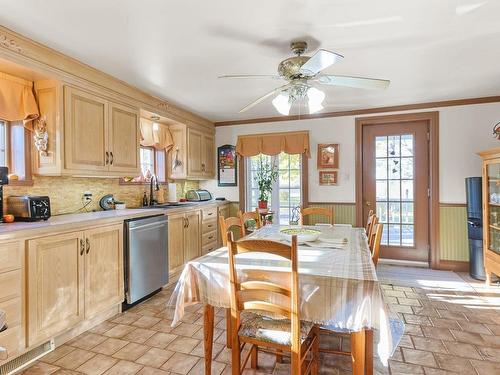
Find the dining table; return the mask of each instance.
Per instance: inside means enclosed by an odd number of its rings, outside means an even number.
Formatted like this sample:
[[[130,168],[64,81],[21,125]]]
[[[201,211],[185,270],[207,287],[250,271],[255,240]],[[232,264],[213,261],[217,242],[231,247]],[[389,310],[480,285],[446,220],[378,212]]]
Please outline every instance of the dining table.
[[[404,332],[404,324],[397,314],[392,311],[384,299],[364,229],[345,225],[283,226],[273,224],[264,226],[243,238],[263,239],[286,242],[290,239],[283,235],[282,230],[290,228],[310,228],[320,232],[319,238],[311,242],[298,243],[298,261],[300,304],[300,319],[312,322],[333,333],[350,334],[353,371],[355,375],[373,374],[374,353],[378,356],[383,365],[387,365]],[[228,248],[222,247],[187,263],[180,276],[168,304],[175,308],[172,326],[176,326],[181,321],[186,307],[196,303],[204,303],[204,338],[205,374],[211,374],[211,369],[214,323],[214,307],[223,308],[230,312],[230,289],[228,255]],[[239,279],[253,276],[257,273],[266,276],[267,280],[278,283],[288,280],[284,277],[290,268],[289,261],[274,255],[265,253],[248,253],[239,255],[236,259],[236,267]],[[226,319],[228,336],[230,333],[230,319]]]

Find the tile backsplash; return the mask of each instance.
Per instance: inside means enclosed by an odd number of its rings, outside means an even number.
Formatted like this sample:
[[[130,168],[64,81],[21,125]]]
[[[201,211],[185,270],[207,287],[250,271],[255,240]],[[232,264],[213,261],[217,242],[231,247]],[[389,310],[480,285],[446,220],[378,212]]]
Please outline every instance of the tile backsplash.
[[[4,197],[6,198],[10,195],[46,195],[50,197],[52,213],[54,215],[77,212],[82,208],[83,204],[82,197],[84,192],[88,191],[92,193],[93,202],[86,207],[88,211],[96,210],[100,210],[99,203],[99,199],[106,194],[113,194],[116,200],[124,201],[129,208],[141,207],[144,190],[149,194],[149,185],[128,185],[119,183],[119,179],[113,178],[62,177],[51,177],[33,176],[34,182],[33,186],[18,186],[8,185],[4,186]],[[190,189],[197,189],[199,185],[198,181],[177,181],[177,198],[183,197],[186,191]],[[167,196],[167,186],[162,186],[165,190],[165,200]],[[8,213],[8,207],[5,207],[4,212]]]

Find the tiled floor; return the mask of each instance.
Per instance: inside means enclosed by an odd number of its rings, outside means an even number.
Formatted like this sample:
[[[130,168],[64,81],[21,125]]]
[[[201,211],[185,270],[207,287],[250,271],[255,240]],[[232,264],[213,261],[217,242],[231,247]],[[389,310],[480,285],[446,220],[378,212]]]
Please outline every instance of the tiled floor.
[[[376,372],[380,374],[423,374],[427,375],[456,374],[491,375],[500,374],[500,290],[498,286],[487,288],[463,274],[412,268],[381,266],[378,271],[387,300],[406,322],[406,332],[390,363],[389,369],[376,364]],[[174,328],[170,327],[172,310],[164,307],[171,290],[166,290],[129,311],[118,315],[76,338],[47,355],[30,368],[24,371],[25,375],[42,374],[138,374],[144,375],[167,374],[203,374],[203,331],[202,305],[191,306],[180,325]],[[216,314],[213,372],[217,374],[230,374],[230,353],[225,347],[225,331],[224,310],[219,310]],[[328,355],[321,358],[321,374],[351,374],[349,357]],[[287,363],[275,365],[274,356],[261,354],[259,361],[261,366],[257,373],[289,374]],[[338,339],[330,336],[328,345],[338,345]]]

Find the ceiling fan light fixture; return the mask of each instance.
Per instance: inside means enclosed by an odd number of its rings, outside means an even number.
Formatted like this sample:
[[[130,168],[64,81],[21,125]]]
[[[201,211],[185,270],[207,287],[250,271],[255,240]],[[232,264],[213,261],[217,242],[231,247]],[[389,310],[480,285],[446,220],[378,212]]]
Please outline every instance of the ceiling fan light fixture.
[[[291,104],[289,100],[289,96],[288,93],[281,92],[278,96],[277,96],[273,99],[272,103],[273,105],[280,114],[285,115],[289,115],[290,107],[291,109]]]
[[[312,114],[322,110],[324,108],[322,104],[325,98],[325,93],[322,91],[314,87],[310,87],[307,92],[309,113]]]

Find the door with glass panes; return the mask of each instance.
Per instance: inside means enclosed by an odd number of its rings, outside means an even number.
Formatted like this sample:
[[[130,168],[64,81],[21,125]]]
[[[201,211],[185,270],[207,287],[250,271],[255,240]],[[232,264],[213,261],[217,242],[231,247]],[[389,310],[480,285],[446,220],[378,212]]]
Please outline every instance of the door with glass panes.
[[[291,220],[298,220],[298,216],[299,208],[302,202],[302,155],[298,154],[292,155],[285,153],[281,153],[274,156],[260,155],[245,158],[246,182],[246,211],[254,211],[258,205],[259,190],[255,178],[257,172],[263,163],[268,163],[275,166],[278,171],[278,178],[273,185],[273,189],[268,202],[269,209],[274,213],[273,222],[274,224],[288,225]]]
[[[367,125],[363,127],[363,217],[366,218],[370,210],[375,210],[380,222],[384,224],[381,246],[381,257],[400,260],[421,261],[427,262],[429,258],[429,165],[428,121],[414,121],[412,122]]]

